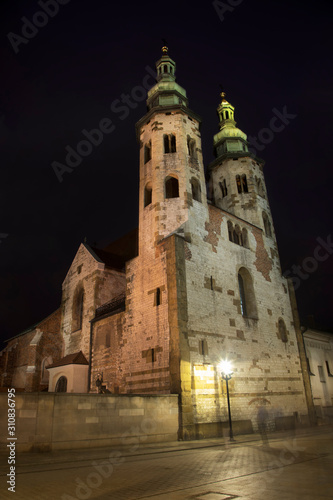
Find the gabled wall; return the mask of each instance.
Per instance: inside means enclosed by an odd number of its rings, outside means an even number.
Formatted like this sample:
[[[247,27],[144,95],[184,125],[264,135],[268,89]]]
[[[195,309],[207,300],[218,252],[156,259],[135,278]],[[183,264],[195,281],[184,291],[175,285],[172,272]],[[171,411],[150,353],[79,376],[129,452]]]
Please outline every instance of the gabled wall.
[[[90,321],[94,318],[96,308],[108,301],[125,290],[125,275],[121,272],[107,268],[104,263],[97,259],[85,244],[81,244],[67,275],[63,283],[62,306],[62,333],[64,340],[64,349],[63,356],[82,350],[86,358],[89,359],[90,345]],[[73,321],[76,305],[75,301],[79,290],[83,290],[83,306],[82,323],[80,328],[76,328]]]
[[[62,354],[62,340],[60,332],[61,310],[59,309],[39,323],[34,329],[16,337],[9,341],[6,348],[0,353],[1,373],[2,375],[1,386],[6,387],[12,387],[30,392],[40,390],[47,389],[48,383],[48,373],[45,366],[60,359]]]

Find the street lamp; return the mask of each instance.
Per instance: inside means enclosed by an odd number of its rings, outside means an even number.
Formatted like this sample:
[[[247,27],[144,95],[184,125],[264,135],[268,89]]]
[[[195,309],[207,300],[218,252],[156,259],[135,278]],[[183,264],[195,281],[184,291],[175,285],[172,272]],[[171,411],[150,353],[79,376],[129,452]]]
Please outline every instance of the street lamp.
[[[229,387],[228,383],[231,378],[233,373],[232,366],[231,362],[227,360],[224,360],[219,363],[219,367],[221,372],[221,377],[226,381],[227,395],[228,410],[229,420],[229,432],[230,440],[232,441],[235,439],[233,438],[232,423],[230,405],[229,391]]]

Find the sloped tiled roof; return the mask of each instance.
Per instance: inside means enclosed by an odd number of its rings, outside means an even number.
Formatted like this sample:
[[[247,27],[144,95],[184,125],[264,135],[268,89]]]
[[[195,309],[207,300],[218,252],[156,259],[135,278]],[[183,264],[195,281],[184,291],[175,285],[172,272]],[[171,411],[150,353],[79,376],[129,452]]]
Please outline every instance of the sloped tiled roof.
[[[22,332],[4,341],[7,342],[24,335],[28,333],[33,331],[35,329],[42,323],[48,319],[53,315],[58,312],[60,308],[58,308],[46,317],[41,320],[33,325]]]
[[[109,253],[123,257],[126,260],[130,260],[138,255],[138,229],[136,228],[104,247],[103,250]]]
[[[90,247],[89,245],[85,244],[85,245],[93,255],[94,257],[97,256],[99,260],[103,262],[107,267],[118,270],[124,270],[125,266],[126,259],[125,258],[94,247]]]
[[[68,355],[56,362],[46,367],[47,369],[56,367],[61,366],[69,365],[70,364],[83,365],[87,365],[89,364],[87,360],[83,354],[82,351],[76,353]]]

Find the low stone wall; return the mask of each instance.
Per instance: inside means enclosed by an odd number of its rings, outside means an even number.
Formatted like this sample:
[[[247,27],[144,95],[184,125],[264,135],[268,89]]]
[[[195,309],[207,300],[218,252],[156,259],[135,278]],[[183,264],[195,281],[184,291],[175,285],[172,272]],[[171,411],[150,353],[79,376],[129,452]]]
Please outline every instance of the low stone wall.
[[[16,393],[16,451],[47,451],[61,449],[73,449],[128,444],[150,443],[177,440],[179,424],[178,415],[178,395],[155,395],[151,396],[125,395],[38,393]],[[7,394],[1,393],[0,398],[0,435],[2,451],[6,452],[7,436],[7,417],[8,411]]]

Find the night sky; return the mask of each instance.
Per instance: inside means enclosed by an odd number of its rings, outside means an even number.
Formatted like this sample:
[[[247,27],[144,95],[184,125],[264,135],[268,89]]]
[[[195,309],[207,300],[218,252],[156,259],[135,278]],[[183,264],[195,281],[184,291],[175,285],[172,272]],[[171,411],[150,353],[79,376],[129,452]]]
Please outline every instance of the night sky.
[[[332,230],[332,123],[333,101],[332,36],[332,2],[235,0],[212,2],[127,2],[63,0],[36,1],[2,0],[0,7],[1,30],[0,191],[0,337],[4,340],[16,335],[53,312],[60,304],[62,283],[82,240],[102,247],[138,225],[138,179],[139,153],[134,124],[147,112],[142,86],[153,86],[155,63],[161,55],[162,37],[167,40],[170,55],[177,63],[177,82],[187,90],[190,108],[202,117],[202,138],[205,167],[214,159],[212,141],[218,127],[216,108],[220,101],[220,83],[227,94],[227,100],[234,105],[237,124],[249,137],[262,137],[256,154],[265,160],[265,175],[283,271],[294,277],[297,265],[303,277],[297,280],[297,296],[302,322],[312,313],[321,327],[333,329],[332,308],[333,251],[330,245]],[[66,164],[67,147],[75,149],[85,137],[83,132],[98,128],[101,122],[109,129],[73,169],[56,176],[52,163]],[[286,124],[281,130],[272,132],[272,117],[284,112]],[[318,252],[319,241],[324,241],[327,247]]]

